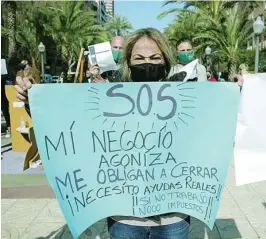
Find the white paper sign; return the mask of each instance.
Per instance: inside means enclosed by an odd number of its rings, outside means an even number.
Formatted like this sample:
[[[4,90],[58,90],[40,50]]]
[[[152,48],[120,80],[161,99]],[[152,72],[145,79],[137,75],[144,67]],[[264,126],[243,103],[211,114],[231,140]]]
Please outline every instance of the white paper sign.
[[[1,75],[6,75],[7,74],[6,61],[5,59],[1,59]]]
[[[242,91],[239,109],[238,122],[235,143],[235,158],[236,180],[236,184],[240,185],[252,183],[266,180],[266,73],[262,73],[260,74],[249,74],[244,76],[244,83]]]
[[[185,82],[190,79],[193,79],[197,77],[197,73],[196,70],[198,62],[198,59],[195,60],[186,65],[182,68],[180,69],[180,73],[181,72],[185,71],[187,74],[184,80],[183,81]]]
[[[117,68],[115,61],[114,61],[111,49],[111,46],[109,42],[103,42],[105,43],[96,44],[88,47],[90,53],[89,58],[90,64],[93,65],[98,64],[98,65],[100,69],[100,73],[101,73],[112,70],[116,70]]]

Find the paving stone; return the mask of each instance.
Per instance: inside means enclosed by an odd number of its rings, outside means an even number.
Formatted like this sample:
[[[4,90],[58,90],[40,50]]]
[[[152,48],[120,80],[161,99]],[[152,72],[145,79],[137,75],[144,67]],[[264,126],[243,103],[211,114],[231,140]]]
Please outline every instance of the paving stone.
[[[9,208],[7,212],[2,215],[2,219],[3,221],[3,218],[6,223],[16,223],[20,222],[27,223],[29,224],[42,210],[48,203],[51,200],[45,199],[36,199],[38,200],[30,199],[19,199]]]
[[[13,206],[17,200],[18,199],[1,199],[1,214],[4,214],[7,210],[11,208],[12,204]]]
[[[256,232],[247,220],[243,219],[218,219],[216,222],[217,227],[222,239],[234,239],[239,238],[248,239],[250,238],[254,239],[259,238],[258,234]]]

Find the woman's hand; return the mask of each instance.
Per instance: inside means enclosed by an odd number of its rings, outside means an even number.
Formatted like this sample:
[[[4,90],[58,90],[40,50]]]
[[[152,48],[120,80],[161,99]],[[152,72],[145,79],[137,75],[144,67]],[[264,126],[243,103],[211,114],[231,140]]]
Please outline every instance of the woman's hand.
[[[30,89],[35,82],[33,78],[31,77],[24,77],[18,76],[17,75],[16,80],[17,85],[14,86],[17,92],[17,98],[23,102],[26,103],[28,103],[28,96],[27,92],[29,88]]]
[[[101,77],[100,73],[100,69],[98,65],[94,65],[90,67],[90,71],[93,77],[92,82],[95,83],[104,83],[107,81]]]
[[[95,77],[100,74],[100,69],[98,65],[95,65],[91,66],[89,70],[94,77]]]

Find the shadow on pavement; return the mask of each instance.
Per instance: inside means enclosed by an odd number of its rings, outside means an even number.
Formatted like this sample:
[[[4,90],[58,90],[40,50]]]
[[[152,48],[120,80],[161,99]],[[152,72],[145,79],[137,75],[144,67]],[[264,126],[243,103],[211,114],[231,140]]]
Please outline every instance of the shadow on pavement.
[[[233,219],[217,219],[214,227],[212,231],[203,223],[198,220],[193,218],[191,222],[191,226],[190,230],[189,239],[202,239],[206,238],[211,239],[218,239],[225,238],[229,239],[242,238],[242,237]],[[107,228],[106,220],[104,219],[96,223],[90,227],[83,233],[81,235],[78,239],[94,239],[98,236],[102,239],[109,239]],[[74,237],[72,237],[67,225],[66,225],[55,231],[51,232],[48,236],[44,237],[38,237],[34,239],[49,239],[53,238],[58,239],[70,239]]]
[[[211,230],[202,222],[196,219],[192,219],[190,232],[189,237],[189,239],[202,239],[206,238],[211,239],[218,239],[225,238],[229,239],[242,238],[242,237],[238,229],[234,220],[235,219],[217,219],[214,226],[212,230]]]
[[[108,233],[106,220],[104,219],[105,220],[101,220],[93,225],[87,229],[80,235],[79,239],[93,239],[97,238],[102,239],[109,239]],[[48,236],[44,237],[37,237],[33,239],[71,239],[73,238],[71,233],[67,225],[64,225],[56,231],[51,232]]]
[[[263,203],[263,205],[265,208],[266,210],[266,203]]]
[[[2,149],[8,147],[12,146],[12,143],[7,143],[9,144],[3,145],[1,147]]]
[[[12,150],[12,147],[6,149],[0,152],[3,153],[1,154],[8,152]],[[2,148],[3,148],[3,147],[2,146]]]
[[[57,230],[52,232],[47,236],[43,237],[38,237],[34,239],[63,239],[63,237],[62,236],[67,226],[65,225],[63,226]]]

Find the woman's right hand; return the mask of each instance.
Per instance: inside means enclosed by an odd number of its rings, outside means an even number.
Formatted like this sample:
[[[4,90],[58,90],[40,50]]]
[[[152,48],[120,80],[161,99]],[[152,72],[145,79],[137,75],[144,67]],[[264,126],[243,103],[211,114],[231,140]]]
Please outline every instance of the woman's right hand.
[[[98,65],[94,65],[92,66],[91,66],[89,71],[90,71],[93,77],[93,78],[92,82],[95,83],[104,83],[107,81],[101,77],[100,73],[100,69]]]
[[[100,69],[98,65],[95,65],[91,66],[89,70],[94,77],[95,77],[100,74]]]
[[[24,77],[18,76],[17,75],[16,80],[17,85],[14,86],[17,92],[17,98],[21,101],[25,103],[28,103],[28,96],[27,92],[29,88],[30,89],[35,82],[33,78],[31,77]]]

